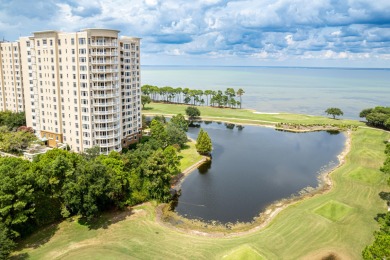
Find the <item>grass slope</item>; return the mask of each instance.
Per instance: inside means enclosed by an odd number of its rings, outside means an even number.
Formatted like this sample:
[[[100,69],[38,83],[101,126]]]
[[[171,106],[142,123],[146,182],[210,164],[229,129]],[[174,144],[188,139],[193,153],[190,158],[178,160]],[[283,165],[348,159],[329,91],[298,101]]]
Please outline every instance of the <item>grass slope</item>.
[[[207,120],[223,120],[230,119],[228,121],[246,124],[257,124],[272,125],[276,123],[286,123],[309,124],[337,124],[360,125],[364,125],[363,123],[353,120],[342,120],[319,116],[313,116],[298,114],[281,113],[275,114],[260,114],[252,110],[244,109],[231,109],[227,108],[225,109],[210,107],[201,107],[196,107],[200,110],[202,119]],[[168,114],[175,115],[180,113],[185,115],[185,110],[189,105],[166,104],[162,103],[152,103],[147,105],[143,111],[144,114]]]
[[[352,149],[348,156],[345,164],[331,174],[334,184],[333,189],[327,193],[303,200],[286,208],[264,229],[251,233],[235,237],[217,238],[199,236],[176,231],[161,225],[155,219],[155,205],[150,203],[135,207],[131,211],[119,213],[106,213],[96,226],[89,228],[78,223],[66,221],[37,233],[24,241],[18,254],[27,254],[32,259],[176,259],[221,259],[231,256],[244,256],[268,259],[299,259],[305,256],[309,258],[314,254],[320,259],[324,256],[322,252],[339,254],[348,259],[359,259],[364,246],[370,243],[373,238],[373,231],[378,227],[374,218],[379,211],[385,211],[385,202],[379,198],[378,193],[387,189],[386,177],[378,170],[384,159],[383,151],[384,147],[383,140],[390,140],[390,134],[377,130],[360,128],[352,134]],[[351,208],[334,222],[314,212],[330,202],[337,202],[336,205]],[[326,212],[330,210],[325,207],[321,212]],[[364,176],[366,170],[369,174]]]
[[[204,156],[199,155],[199,154],[196,150],[194,141],[191,141],[186,143],[187,147],[186,147],[180,151],[179,155],[180,161],[180,167],[181,171],[183,171],[189,167],[200,161],[203,157]]]

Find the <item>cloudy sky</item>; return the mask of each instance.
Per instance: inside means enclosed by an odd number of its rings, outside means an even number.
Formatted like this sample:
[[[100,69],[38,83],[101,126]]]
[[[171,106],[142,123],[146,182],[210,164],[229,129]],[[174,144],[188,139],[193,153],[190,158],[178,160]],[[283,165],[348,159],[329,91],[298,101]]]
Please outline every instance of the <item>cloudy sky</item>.
[[[11,41],[15,40],[20,36],[30,35],[34,31],[50,30],[69,31],[77,31],[84,28],[109,28],[121,30],[121,35],[142,37],[142,64],[147,65],[247,65],[270,66],[326,66],[369,67],[390,67],[390,0],[211,0],[103,0],[99,1],[81,0],[0,0],[0,38]]]

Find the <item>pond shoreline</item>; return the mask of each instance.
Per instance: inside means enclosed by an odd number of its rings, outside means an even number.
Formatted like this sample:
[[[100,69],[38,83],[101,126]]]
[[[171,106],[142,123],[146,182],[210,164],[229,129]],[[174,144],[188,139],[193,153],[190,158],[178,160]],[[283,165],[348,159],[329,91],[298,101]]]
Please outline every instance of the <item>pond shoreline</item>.
[[[299,196],[295,196],[277,201],[273,203],[257,215],[252,222],[234,224],[230,223],[222,225],[215,222],[207,223],[202,221],[185,218],[170,210],[170,205],[164,203],[156,207],[156,220],[160,224],[184,233],[210,237],[224,237],[239,236],[257,231],[268,225],[281,211],[289,206],[308,198],[325,193],[332,189],[333,185],[333,181],[330,174],[344,164],[345,159],[351,148],[351,130],[342,132],[346,135],[346,138],[342,152],[337,156],[339,163],[329,171],[322,173],[319,177],[319,186],[313,190],[305,192]],[[173,187],[179,190],[181,184],[192,170],[208,160],[204,158],[182,172],[180,177],[173,183]],[[241,124],[244,125],[251,125],[275,128],[273,126],[257,124]],[[310,131],[307,129],[295,132],[302,132],[321,131],[317,128]],[[227,123],[234,123],[227,121],[221,121]],[[330,129],[321,129],[325,131]]]

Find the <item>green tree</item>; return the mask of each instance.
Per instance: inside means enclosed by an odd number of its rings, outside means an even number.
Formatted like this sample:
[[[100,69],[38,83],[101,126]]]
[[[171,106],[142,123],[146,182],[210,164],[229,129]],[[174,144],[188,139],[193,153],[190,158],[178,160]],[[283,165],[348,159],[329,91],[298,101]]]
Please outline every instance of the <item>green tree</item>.
[[[337,108],[329,108],[324,112],[328,114],[328,115],[332,115],[333,117],[334,120],[336,116],[340,116],[343,115],[343,111],[342,113],[341,109]]]
[[[15,132],[7,132],[3,133],[0,137],[0,149],[6,152],[17,152],[27,148],[30,144],[37,140],[36,136],[32,133],[28,131],[17,131]]]
[[[106,167],[110,182],[109,186],[112,188],[109,194],[107,194],[109,198],[113,201],[118,208],[122,208],[126,205],[132,204],[130,199],[132,190],[130,183],[131,176],[129,171],[125,171],[125,163],[121,156],[118,152],[112,151],[108,156],[102,155],[97,158]]]
[[[388,129],[390,129],[390,107],[388,107],[376,106],[378,107],[365,109],[361,111],[359,116],[361,117],[365,117],[367,121],[367,124],[372,126],[377,127]]]
[[[207,106],[209,106],[209,98],[210,100],[212,93],[213,95],[213,91],[211,90],[205,90],[204,93],[206,95],[207,99]]]
[[[383,217],[381,217],[377,220],[380,224],[380,230],[375,232],[374,235],[375,238],[373,243],[365,248],[362,253],[364,259],[389,259],[390,257],[390,212],[389,212]]]
[[[82,153],[83,157],[87,160],[93,160],[97,158],[100,154],[100,147],[96,145],[96,146],[91,147],[93,148],[88,148],[84,150],[84,153]]]
[[[212,143],[210,138],[207,132],[205,131],[200,131],[198,135],[196,146],[197,152],[203,155],[208,155],[211,153],[212,149]]]
[[[0,223],[0,259],[8,259],[9,254],[11,253],[13,249],[16,245],[14,241],[11,239],[11,235],[7,227],[2,223]]]
[[[188,131],[188,122],[183,115],[179,113],[171,118],[170,123],[174,124],[175,125],[179,128],[186,132]]]
[[[200,115],[201,114],[199,109],[193,106],[188,106],[190,107],[187,107],[185,111],[187,116],[188,116],[190,121],[192,121],[198,118]]]
[[[242,99],[242,95],[246,92],[244,90],[240,88],[239,90],[238,88],[237,95],[238,97],[239,95],[240,99],[239,104],[238,102],[236,103],[240,105],[240,109],[241,109]]]
[[[167,146],[168,142],[168,138],[166,130],[163,123],[154,119],[153,119],[150,126],[151,134],[151,139],[153,139],[161,145],[159,146],[164,148]]]
[[[170,181],[172,176],[177,172],[175,169],[174,160],[169,159],[165,157],[164,153],[161,149],[157,149],[142,165],[141,168],[142,172],[145,177],[143,185],[143,189],[147,190],[151,199],[155,199],[161,202],[166,202],[171,199],[170,190]],[[165,153],[170,153],[173,149],[168,149],[171,150]]]
[[[367,108],[369,109],[364,109],[360,112],[359,117],[364,118],[374,110],[371,108]]]
[[[76,168],[72,175],[67,177],[63,186],[63,198],[64,206],[63,214],[65,215],[72,214],[70,215],[79,214],[89,220],[96,216],[100,212],[112,204],[112,199],[111,201],[108,195],[112,193],[112,189],[110,186],[110,179],[107,173],[107,169],[101,162],[94,160],[96,161],[85,161]]]
[[[0,220],[15,236],[19,236],[21,231],[23,231],[24,225],[34,214],[34,196],[33,181],[28,172],[30,166],[30,162],[19,158],[9,157],[0,157]]]
[[[182,148],[187,141],[187,136],[185,132],[175,124],[169,122],[166,128],[168,144],[171,145],[178,144]]]
[[[146,95],[142,95],[141,98],[141,103],[143,107],[144,110],[145,105],[150,103],[151,102],[151,98],[150,97]]]
[[[19,112],[4,111],[0,112],[0,125],[4,125],[8,127],[8,130],[16,130],[18,127],[27,125],[26,124],[25,113],[23,112]]]

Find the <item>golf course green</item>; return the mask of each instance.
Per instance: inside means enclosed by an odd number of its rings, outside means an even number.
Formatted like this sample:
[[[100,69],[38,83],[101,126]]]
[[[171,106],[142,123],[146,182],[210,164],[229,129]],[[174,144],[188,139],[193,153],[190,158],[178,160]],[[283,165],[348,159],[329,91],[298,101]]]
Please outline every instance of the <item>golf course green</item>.
[[[386,203],[377,195],[382,191],[388,191],[387,178],[379,169],[383,163],[385,156],[383,152],[385,146],[384,141],[390,139],[390,133],[380,130],[364,127],[362,122],[347,120],[336,120],[324,117],[286,114],[256,114],[248,110],[207,108],[200,107],[203,119],[208,120],[216,119],[241,123],[273,125],[278,122],[286,122],[308,124],[345,124],[360,126],[356,130],[351,132],[350,149],[342,165],[331,173],[332,187],[328,192],[303,199],[290,205],[280,212],[263,228],[237,234],[230,234],[222,237],[211,234],[200,234],[195,231],[174,229],[160,223],[156,215],[156,202],[146,203],[121,212],[107,212],[97,222],[90,226],[81,225],[76,219],[67,220],[40,230],[20,243],[19,248],[13,255],[33,259],[204,259],[319,259],[332,256],[336,259],[361,259],[361,250],[373,240],[373,232],[378,226],[374,218],[380,212],[386,212]],[[185,106],[160,104],[152,103],[147,106],[145,113],[156,114],[171,114],[184,113]],[[182,157],[193,157],[187,166],[199,159],[193,154],[189,154]]]

